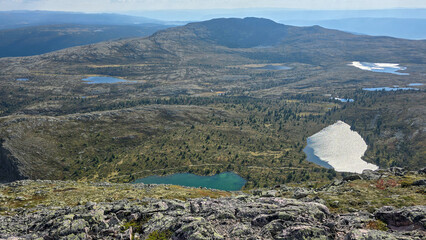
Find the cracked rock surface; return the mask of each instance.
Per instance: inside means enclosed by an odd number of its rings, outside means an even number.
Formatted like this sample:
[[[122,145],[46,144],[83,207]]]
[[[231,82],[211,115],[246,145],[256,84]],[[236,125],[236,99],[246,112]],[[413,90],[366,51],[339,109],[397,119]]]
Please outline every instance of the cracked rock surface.
[[[326,206],[315,202],[303,202],[298,200],[274,197],[242,196],[215,199],[207,198],[201,198],[184,201],[174,200],[148,199],[133,201],[124,200],[113,202],[96,203],[92,202],[73,207],[46,207],[40,206],[29,209],[21,209],[15,216],[0,216],[0,239],[144,239],[155,236],[155,239],[199,239],[421,239],[425,236],[426,206],[407,207],[400,209],[385,207],[379,210],[374,214],[358,212],[342,215],[332,214]],[[367,223],[378,219],[389,225],[389,231],[374,230],[365,228]]]

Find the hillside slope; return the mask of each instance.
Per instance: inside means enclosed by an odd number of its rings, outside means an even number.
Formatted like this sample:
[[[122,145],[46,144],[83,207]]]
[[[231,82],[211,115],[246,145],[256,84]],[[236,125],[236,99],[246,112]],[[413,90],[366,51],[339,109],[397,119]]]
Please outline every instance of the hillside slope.
[[[279,183],[314,180],[325,181],[337,173],[308,162],[302,150],[306,143],[306,138],[339,119],[345,121],[358,131],[368,144],[365,160],[383,167],[402,166],[414,169],[424,166],[425,121],[424,117],[426,99],[423,84],[411,91],[367,92],[361,88],[424,83],[426,42],[391,38],[360,36],[319,27],[298,28],[279,24],[266,19],[247,18],[243,19],[217,19],[159,31],[149,37],[120,40],[70,48],[37,56],[0,59],[0,133],[6,147],[20,162],[20,172],[30,178],[125,181],[157,173],[164,174],[190,171],[204,176],[226,171],[234,171],[248,179],[247,188],[270,186]],[[408,76],[367,71],[348,65],[353,61],[365,61],[402,64]],[[81,80],[91,76],[107,76],[128,80],[124,83],[108,84],[89,84]],[[348,97],[354,99],[353,104],[334,101],[335,97]]]

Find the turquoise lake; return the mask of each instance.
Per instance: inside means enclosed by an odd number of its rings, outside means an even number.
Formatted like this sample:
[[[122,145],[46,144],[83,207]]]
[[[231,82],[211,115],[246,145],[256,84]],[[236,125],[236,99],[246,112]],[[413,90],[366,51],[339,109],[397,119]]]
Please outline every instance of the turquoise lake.
[[[225,172],[212,176],[201,176],[193,174],[187,173],[180,173],[164,176],[151,176],[135,180],[133,183],[156,184],[168,184],[184,186],[191,187],[203,187],[213,189],[223,190],[228,191],[236,191],[240,190],[246,184],[246,180],[238,175],[232,172]]]
[[[95,77],[89,77],[81,80],[83,81],[87,84],[100,84],[105,83],[109,84],[114,83],[118,83],[129,82],[129,81],[122,79],[111,77],[93,76]]]

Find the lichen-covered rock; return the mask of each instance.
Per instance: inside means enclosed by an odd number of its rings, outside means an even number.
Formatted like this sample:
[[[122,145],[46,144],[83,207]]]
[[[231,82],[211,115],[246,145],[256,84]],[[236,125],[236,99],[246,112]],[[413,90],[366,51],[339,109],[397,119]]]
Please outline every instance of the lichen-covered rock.
[[[377,180],[381,178],[382,174],[381,174],[377,171],[372,171],[374,170],[365,169],[367,170],[363,170],[362,174],[362,178],[369,180]]]
[[[357,229],[357,230],[352,231],[345,236],[345,240],[404,240],[415,239],[408,236],[406,236],[398,235],[382,231],[376,230]]]
[[[320,203],[275,197],[265,197],[245,195],[243,196],[214,199],[206,198],[191,199],[184,202],[177,200],[148,199],[134,201],[124,200],[112,202],[88,203],[72,207],[49,207],[41,206],[30,209],[21,209],[12,216],[0,216],[0,239],[10,239],[14,237],[20,239],[138,239],[144,239],[153,236],[160,236],[176,240],[183,239],[345,239],[405,239],[409,237],[419,240],[424,232],[424,225],[425,207],[414,207],[398,209],[390,208],[384,208],[377,211],[375,215],[365,212],[358,212],[342,215],[330,213],[327,207]],[[402,235],[391,231],[387,232],[365,229],[368,222],[379,218],[390,226],[416,226]]]
[[[426,186],[426,179],[422,179],[418,180],[412,183],[414,184],[411,185],[416,186]]]
[[[393,207],[387,206],[381,208],[375,212],[375,217],[389,225],[390,228],[404,230],[409,230],[421,228],[422,230],[426,230],[426,206],[421,206],[405,207],[400,209],[396,209]]]

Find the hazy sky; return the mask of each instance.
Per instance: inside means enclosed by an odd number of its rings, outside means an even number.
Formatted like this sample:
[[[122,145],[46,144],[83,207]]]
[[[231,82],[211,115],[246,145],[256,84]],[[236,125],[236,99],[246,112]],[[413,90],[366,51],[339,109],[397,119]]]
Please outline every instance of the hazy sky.
[[[0,11],[13,10],[49,10],[72,11],[95,12],[118,12],[133,11],[156,10],[185,9],[221,9],[244,8],[287,8],[310,9],[372,9],[395,8],[426,8],[426,0],[0,0]]]

